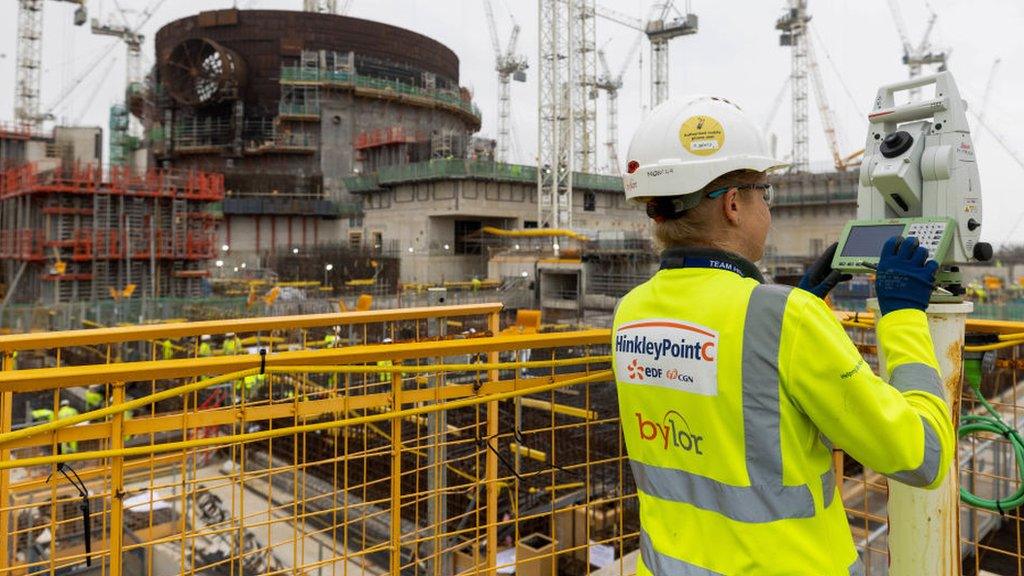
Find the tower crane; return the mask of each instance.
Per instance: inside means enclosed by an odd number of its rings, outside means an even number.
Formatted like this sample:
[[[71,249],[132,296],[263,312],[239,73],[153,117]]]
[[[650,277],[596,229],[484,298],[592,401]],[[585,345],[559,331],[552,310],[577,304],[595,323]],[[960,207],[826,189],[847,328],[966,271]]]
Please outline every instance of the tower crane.
[[[637,34],[622,65],[615,75],[610,72],[605,53],[603,49],[598,51],[602,74],[597,77],[596,88],[605,91],[607,98],[607,139],[605,143],[609,168],[612,174],[621,175],[621,168],[619,163],[617,150],[618,136],[617,113],[617,93],[623,84],[623,77],[630,63],[636,54],[644,36],[642,32]]]
[[[154,0],[152,4],[144,11],[135,25],[129,25],[126,15],[122,9],[121,16],[123,24],[103,23],[94,18],[91,23],[91,30],[93,34],[113,37],[123,41],[126,47],[125,105],[112,107],[110,129],[111,162],[122,164],[128,163],[127,150],[132,142],[129,136],[131,121],[127,114],[127,109],[141,117],[143,96],[144,92],[142,66],[142,46],[145,38],[139,31],[167,0]]]
[[[622,14],[601,6],[597,6],[597,15],[605,19],[644,33],[649,40],[651,49],[651,107],[656,106],[668,98],[669,90],[669,40],[680,36],[696,34],[698,30],[698,17],[692,13],[688,1],[685,15],[674,6],[673,0],[669,0],[663,3],[652,5],[648,20],[644,21]],[[668,19],[669,13],[674,12],[676,17]]]
[[[669,92],[669,40],[680,36],[695,34],[698,30],[698,20],[696,15],[691,13],[688,5],[685,16],[674,7],[672,0],[668,0],[660,7],[660,13],[655,7],[653,11],[657,13],[657,17],[648,20],[645,26],[645,32],[650,42],[651,48],[652,83],[651,98],[651,108],[655,107],[667,99]],[[676,12],[676,17],[671,20],[666,20],[670,10]]]
[[[981,105],[976,115],[980,124],[985,124],[985,115],[988,105],[996,73],[1001,63],[1001,58],[996,57],[990,69],[983,96]],[[976,147],[981,135],[980,134],[973,139]]]
[[[939,64],[939,71],[945,70],[948,53],[943,50],[934,51],[930,43],[930,37],[937,19],[937,15],[929,6],[930,16],[920,42],[915,47],[911,42],[897,0],[888,0],[889,8],[901,42],[903,51],[902,62],[907,66],[910,78],[915,78],[921,75],[923,65]],[[916,100],[920,92],[919,88],[910,90],[910,100]]]
[[[788,0],[786,12],[776,21],[775,28],[780,31],[780,45],[791,47],[791,70],[790,77],[792,136],[791,172],[807,172],[809,164],[808,129],[807,58],[807,25],[811,18],[807,12],[807,0]]]
[[[498,73],[499,89],[498,126],[496,162],[508,162],[508,156],[510,141],[510,81],[526,82],[527,57],[516,54],[516,46],[520,31],[519,25],[513,20],[513,27],[505,49],[501,48],[491,0],[485,0],[484,4],[492,46],[495,57],[495,69]]]
[[[43,26],[42,21],[44,0],[19,0],[17,51],[17,70],[15,86],[15,119],[34,128],[39,128],[46,118],[40,112],[41,59]],[[74,15],[74,24],[81,27],[87,20],[87,13],[84,0],[53,0],[77,5]]]
[[[311,12],[333,14],[337,14],[337,0],[303,0],[304,9],[303,10],[307,12]]]
[[[830,105],[812,42],[811,37],[806,36],[807,63],[810,74],[821,121],[825,136],[833,158],[834,165],[837,171],[845,171],[851,165],[850,160],[859,156],[863,150],[848,157],[843,155],[840,150],[840,139],[834,113]]]

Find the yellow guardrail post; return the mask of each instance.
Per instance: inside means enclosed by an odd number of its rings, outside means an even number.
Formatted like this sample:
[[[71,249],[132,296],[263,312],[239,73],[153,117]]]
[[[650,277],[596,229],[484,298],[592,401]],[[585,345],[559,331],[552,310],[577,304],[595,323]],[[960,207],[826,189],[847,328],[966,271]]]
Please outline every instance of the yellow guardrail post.
[[[497,524],[498,520],[497,505],[499,488],[498,479],[497,436],[499,431],[498,422],[498,403],[495,399],[487,403],[487,436],[486,441],[489,446],[486,455],[486,495],[487,499],[486,510],[486,559],[487,575],[496,576],[497,550]],[[500,319],[499,312],[495,311],[488,315],[488,328],[491,334],[498,334],[500,330]],[[488,353],[488,361],[495,364],[498,360],[498,351]],[[490,380],[495,382],[498,378],[498,370],[492,370],[489,375]]]
[[[9,496],[10,470],[0,470],[0,521],[0,534],[10,535],[10,512],[9,507],[11,503]],[[0,394],[0,433],[7,433],[11,431],[12,426],[13,392],[5,391]],[[4,544],[0,546],[0,569],[10,568],[9,550],[8,545]],[[10,354],[3,354],[1,370],[7,370],[11,368],[12,358]],[[10,449],[0,449],[0,461],[6,461],[10,459]]]
[[[111,496],[110,501],[111,511],[109,547],[110,553],[110,576],[122,576],[122,555],[124,526],[123,522],[124,510],[123,506],[124,486],[124,456],[113,456],[111,460]],[[111,449],[118,450],[123,449],[125,440],[123,431],[124,413],[118,412],[112,416]],[[112,386],[112,405],[119,405],[124,402],[124,384],[116,381]]]
[[[402,416],[392,417],[391,428],[392,455],[390,539],[391,543],[390,566],[390,574],[401,574],[401,484]],[[392,399],[392,410],[400,412],[402,408],[401,399],[402,380],[400,372],[395,371],[391,373]],[[402,361],[392,359],[392,363]]]

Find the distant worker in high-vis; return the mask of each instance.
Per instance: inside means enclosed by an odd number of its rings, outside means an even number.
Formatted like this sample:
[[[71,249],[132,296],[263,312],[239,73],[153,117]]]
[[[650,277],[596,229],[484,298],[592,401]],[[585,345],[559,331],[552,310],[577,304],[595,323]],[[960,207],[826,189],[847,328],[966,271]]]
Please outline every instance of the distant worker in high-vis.
[[[877,271],[876,289],[881,311],[876,334],[889,371],[889,384],[874,374],[822,298],[845,277],[830,267],[836,246],[831,246],[808,271],[798,288],[766,284],[756,263],[763,258],[773,195],[767,174],[786,165],[770,156],[759,128],[735,104],[721,97],[693,96],[668,101],[651,112],[632,138],[624,182],[626,197],[645,205],[662,252],[659,272],[622,298],[614,316],[613,351],[622,428],[638,492],[641,524],[639,574],[665,576],[748,575],[846,576],[863,572],[836,486],[832,446],[896,481],[926,488],[938,487],[948,470],[956,441],[925,316],[936,266],[914,239],[891,238],[886,244]]]

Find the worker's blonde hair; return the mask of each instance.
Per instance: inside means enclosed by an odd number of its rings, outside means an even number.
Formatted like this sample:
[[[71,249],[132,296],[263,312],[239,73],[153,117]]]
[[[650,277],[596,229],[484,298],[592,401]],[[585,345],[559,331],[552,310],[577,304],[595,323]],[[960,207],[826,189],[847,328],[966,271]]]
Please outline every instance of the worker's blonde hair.
[[[677,218],[654,223],[653,233],[659,249],[694,246],[717,247],[719,236],[713,224],[717,219],[713,216],[718,202],[705,197],[710,191],[724,187],[757,184],[763,182],[763,173],[750,170],[740,170],[727,173],[713,180],[698,192],[702,198],[699,204]],[[743,194],[743,198],[752,198],[753,194]]]

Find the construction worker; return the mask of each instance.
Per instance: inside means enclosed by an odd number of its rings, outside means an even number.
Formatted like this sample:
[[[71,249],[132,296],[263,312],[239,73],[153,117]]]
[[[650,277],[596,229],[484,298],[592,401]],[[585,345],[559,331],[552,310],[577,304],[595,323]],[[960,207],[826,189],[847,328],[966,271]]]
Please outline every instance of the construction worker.
[[[340,326],[333,326],[333,332],[326,335],[324,339],[324,347],[327,348],[341,347]],[[338,373],[329,373],[327,381],[327,385],[332,388],[336,388],[339,382]]]
[[[173,342],[169,339],[165,339],[161,342],[162,358],[164,360],[168,360],[173,359],[174,355]]]
[[[756,263],[763,257],[773,191],[766,174],[785,165],[771,157],[755,122],[725,98],[695,96],[669,100],[643,120],[630,145],[624,187],[627,198],[645,205],[662,252],[660,271],[620,300],[613,321],[613,360],[623,433],[638,492],[641,525],[638,575],[732,575],[761,574],[835,576],[863,573],[835,482],[831,448],[839,447],[866,466],[904,484],[935,489],[945,477],[956,441],[925,316],[936,266],[914,239],[891,238],[883,247],[875,286],[881,311],[877,324],[878,344],[887,361],[889,385],[873,373],[822,298],[845,277],[831,268],[834,244],[812,267],[797,288],[765,284]]]
[[[236,396],[239,401],[243,399],[248,400],[252,398],[252,393],[258,382],[258,377],[254,374],[246,376],[241,380],[233,380]]]
[[[225,338],[222,344],[222,352],[225,356],[237,354],[240,348],[240,342],[233,332],[225,333]]]
[[[211,340],[211,336],[207,334],[203,334],[200,339],[200,344],[198,350],[198,357],[208,357],[212,356],[212,350],[210,342]]]
[[[53,422],[55,414],[52,409],[42,408],[38,409],[33,409],[30,414],[32,419],[32,424],[39,424]]]
[[[378,373],[379,382],[383,383],[387,383],[391,382],[393,376],[392,372],[383,371]],[[393,366],[393,361],[389,359],[382,360],[378,360],[375,364],[379,367],[384,368]],[[381,344],[388,344],[392,343],[392,338],[387,337],[382,340]]]
[[[57,414],[57,419],[63,419],[73,417],[78,415],[79,411],[70,405],[70,403],[66,398],[60,402],[60,407]],[[61,453],[66,454],[77,452],[77,441],[61,442]]]
[[[473,292],[476,292],[480,290],[482,282],[476,275],[471,280],[471,287]]]
[[[101,385],[92,385],[87,390],[85,394],[85,399],[86,411],[90,411],[95,410],[101,407],[103,403],[104,396]]]

